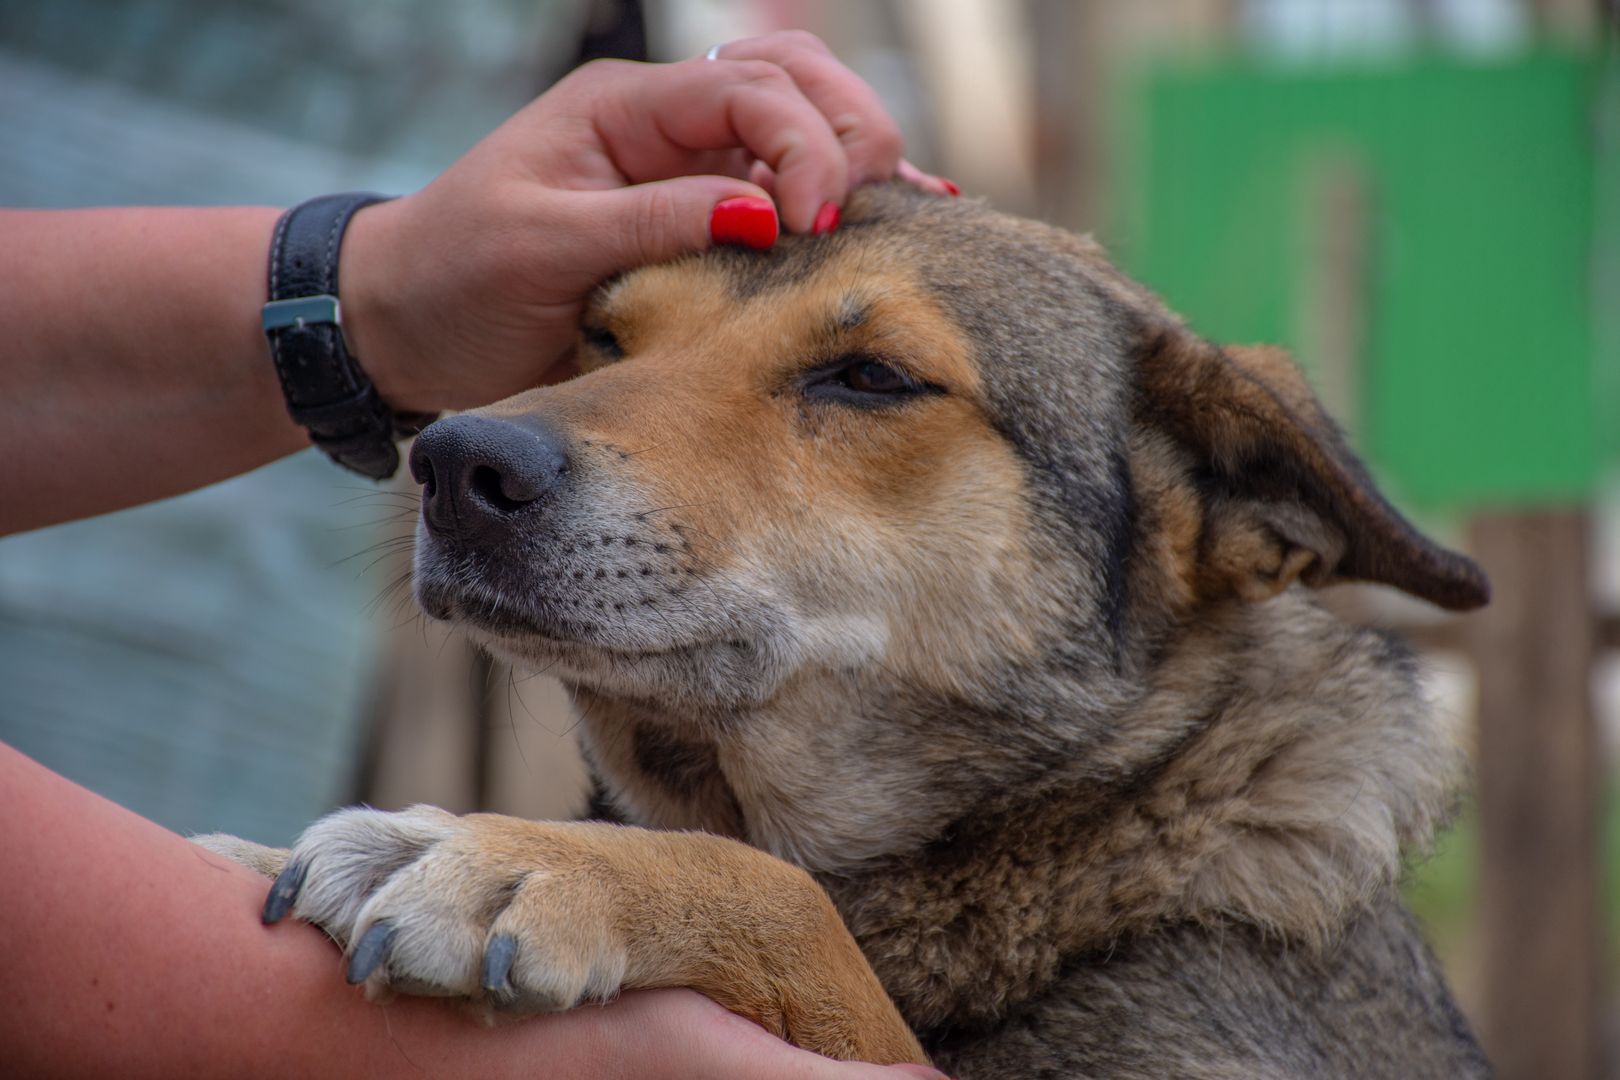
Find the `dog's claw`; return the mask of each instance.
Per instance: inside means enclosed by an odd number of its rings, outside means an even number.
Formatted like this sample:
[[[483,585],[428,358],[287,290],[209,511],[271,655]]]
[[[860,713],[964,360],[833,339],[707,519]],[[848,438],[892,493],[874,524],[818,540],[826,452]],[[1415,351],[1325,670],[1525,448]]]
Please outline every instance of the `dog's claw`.
[[[291,909],[304,883],[307,872],[307,864],[295,861],[288,863],[274,881],[266,898],[261,917],[264,924],[272,925],[280,921]]]
[[[482,986],[484,990],[494,993],[510,990],[509,974],[518,944],[512,934],[497,934],[490,942],[485,953],[483,965]]]
[[[368,928],[356,944],[351,955],[346,977],[349,984],[357,984],[366,980],[385,960],[396,932],[396,926],[386,921],[380,920]]]

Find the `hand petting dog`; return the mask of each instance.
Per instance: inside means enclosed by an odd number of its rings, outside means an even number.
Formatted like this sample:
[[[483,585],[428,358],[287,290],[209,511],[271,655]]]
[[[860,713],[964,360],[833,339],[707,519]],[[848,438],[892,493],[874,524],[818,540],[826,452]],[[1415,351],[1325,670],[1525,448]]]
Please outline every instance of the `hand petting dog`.
[[[802,234],[830,231],[852,187],[900,175],[926,190],[945,195],[956,189],[903,163],[901,135],[872,90],[808,33],[786,32],[730,43],[704,57],[665,66],[601,60],[581,67],[499,128],[423,191],[358,214],[345,242],[344,274],[351,341],[391,406],[426,411],[477,406],[564,376],[584,301],[597,283],[618,272],[720,243],[769,248],[781,229]]]

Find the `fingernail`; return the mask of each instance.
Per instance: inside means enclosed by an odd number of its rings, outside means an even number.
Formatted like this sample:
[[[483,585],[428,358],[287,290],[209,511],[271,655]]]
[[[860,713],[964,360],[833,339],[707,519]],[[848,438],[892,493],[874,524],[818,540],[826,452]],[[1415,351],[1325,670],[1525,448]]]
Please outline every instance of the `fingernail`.
[[[827,202],[820,209],[813,223],[811,231],[813,235],[821,235],[832,231],[838,227],[841,219],[841,213],[839,207],[831,202]]]
[[[954,182],[945,178],[940,178],[940,181],[951,196],[956,197],[961,195],[961,188]]]
[[[769,200],[756,197],[735,197],[716,204],[711,214],[710,227],[711,239],[716,244],[731,244],[757,249],[771,248],[778,236],[779,226],[775,207]]]

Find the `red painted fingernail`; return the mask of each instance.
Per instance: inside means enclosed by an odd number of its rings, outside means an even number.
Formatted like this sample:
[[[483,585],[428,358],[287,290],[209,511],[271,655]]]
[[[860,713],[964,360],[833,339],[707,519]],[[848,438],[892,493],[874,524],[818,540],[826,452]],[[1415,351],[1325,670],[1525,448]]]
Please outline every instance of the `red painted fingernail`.
[[[840,222],[841,214],[839,207],[831,201],[821,207],[813,223],[811,230],[812,234],[819,235],[830,232],[837,228]]]
[[[961,189],[956,183],[948,179],[940,178],[940,181],[951,196],[955,197],[961,195]]]
[[[711,214],[710,227],[711,238],[714,243],[739,245],[756,249],[770,248],[778,238],[779,228],[776,210],[771,201],[757,197],[736,197],[724,200],[715,205]]]

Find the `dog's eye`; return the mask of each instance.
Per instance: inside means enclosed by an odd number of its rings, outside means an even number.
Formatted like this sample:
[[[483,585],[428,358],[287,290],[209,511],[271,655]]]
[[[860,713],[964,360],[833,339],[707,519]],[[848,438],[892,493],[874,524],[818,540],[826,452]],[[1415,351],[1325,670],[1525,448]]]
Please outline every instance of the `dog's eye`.
[[[941,392],[941,388],[920,382],[899,368],[868,356],[845,357],[836,364],[813,372],[805,384],[805,392],[809,397],[835,400],[850,404],[873,406],[887,405],[917,394]]]
[[[624,350],[612,332],[602,326],[584,326],[581,330],[582,339],[590,347],[613,360],[621,359],[624,355]]]
[[[843,380],[851,389],[866,393],[890,394],[912,389],[912,383],[904,374],[883,363],[868,360],[852,364],[842,370],[841,375]]]

